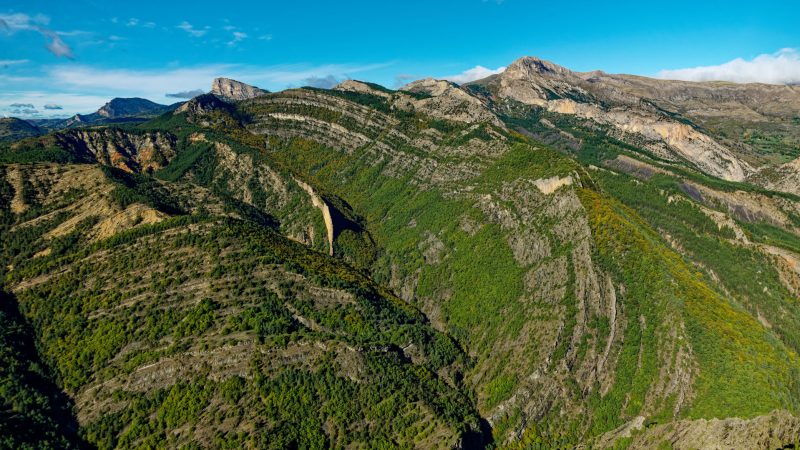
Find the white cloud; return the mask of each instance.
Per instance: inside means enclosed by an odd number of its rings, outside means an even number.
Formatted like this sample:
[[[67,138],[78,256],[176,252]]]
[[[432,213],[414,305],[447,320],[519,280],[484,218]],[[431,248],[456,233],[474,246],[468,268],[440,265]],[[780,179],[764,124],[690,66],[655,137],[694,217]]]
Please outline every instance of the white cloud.
[[[260,40],[271,41],[273,37],[272,34],[263,34],[265,35],[261,35],[257,38]]]
[[[138,25],[139,21],[139,19],[137,18],[130,18],[127,23],[126,25],[129,27],[134,27]]]
[[[772,84],[783,84],[800,83],[800,54],[797,49],[785,48],[773,54],[762,54],[750,60],[738,58],[723,64],[712,66],[704,66],[672,70],[662,70],[657,74],[657,78],[693,81],[729,81],[739,83],[745,83],[756,82]]]
[[[460,84],[466,83],[484,78],[496,74],[501,73],[506,69],[505,65],[494,70],[478,65],[459,74],[444,77],[442,78]]]
[[[184,93],[188,86],[208,89],[215,77],[227,77],[274,91],[304,84],[310,79],[346,79],[358,74],[387,67],[390,63],[360,65],[352,64],[333,64],[317,66],[299,65],[252,66],[242,65],[210,65],[185,68],[167,68],[156,70],[103,69],[78,65],[58,65],[44,68],[44,75],[37,77],[12,77],[0,75],[0,107],[13,103],[31,103],[37,105],[48,103],[61,105],[64,110],[56,111],[49,110],[42,113],[60,116],[93,112],[113,97],[140,97],[164,104],[174,103],[174,97],[164,93]],[[47,86],[51,93],[30,91],[31,86]]]
[[[195,29],[191,24],[186,21],[184,21],[176,27],[183,30],[193,37],[201,37],[206,34],[209,27],[206,27],[206,29]]]
[[[0,60],[0,66],[7,66],[23,64],[30,62],[28,59],[21,59],[19,60]]]
[[[232,34],[233,37],[231,41],[227,42],[227,45],[232,46],[233,46],[247,38],[248,36],[245,32],[234,31]]]
[[[70,116],[77,112],[84,113],[94,112],[109,99],[105,97],[76,94],[52,93],[36,91],[2,91],[0,94],[0,110],[5,114],[9,114],[24,117],[65,117]],[[32,110],[25,112],[10,106],[15,103],[23,103],[57,105],[62,106],[63,110],[57,110],[47,109],[41,112]],[[12,111],[19,110],[19,113]]]
[[[48,26],[50,20],[49,17],[40,14],[35,16],[31,16],[23,13],[16,13],[14,14],[4,14],[0,15],[0,29],[10,33],[23,30],[38,31],[40,27]]]
[[[316,66],[298,65],[251,66],[223,64],[200,66],[188,68],[171,68],[156,70],[100,69],[87,66],[64,65],[54,66],[47,69],[47,74],[41,81],[54,89],[79,92],[105,93],[111,96],[136,96],[148,98],[155,101],[165,101],[164,92],[184,92],[187,86],[210,86],[213,78],[224,76],[272,90],[279,90],[302,82],[310,78],[333,76],[339,79],[351,78],[353,74],[367,72],[389,66],[390,63],[360,65],[350,64],[332,64]]]
[[[43,35],[51,40],[46,44],[46,48],[53,54],[58,57],[65,57],[72,60],[74,56],[70,47],[54,32],[50,30],[46,30],[42,29],[41,31]]]
[[[99,69],[86,66],[73,66],[57,66],[49,68],[47,78],[55,88],[87,92],[106,93],[110,96],[134,96],[150,98],[161,98],[164,92],[176,92],[185,90],[186,86],[210,86],[211,80],[232,70],[233,66],[225,65],[214,65],[183,69],[155,70]]]
[[[13,34],[19,31],[35,31],[42,35],[47,41],[45,47],[57,57],[65,57],[69,59],[73,59],[73,54],[71,48],[61,39],[60,34],[67,35],[71,35],[76,32],[59,32],[46,28],[50,21],[49,17],[40,14],[33,16],[22,13],[0,15],[0,29],[9,34]]]

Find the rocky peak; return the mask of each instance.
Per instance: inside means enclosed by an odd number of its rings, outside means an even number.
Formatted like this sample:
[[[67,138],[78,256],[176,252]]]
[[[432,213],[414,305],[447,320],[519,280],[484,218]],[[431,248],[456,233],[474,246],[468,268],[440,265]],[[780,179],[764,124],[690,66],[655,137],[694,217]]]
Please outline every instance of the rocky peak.
[[[431,78],[425,78],[427,79],[418,80],[410,83],[402,87],[401,90],[417,93],[422,93],[437,97],[449,92],[454,92],[453,90],[460,90],[457,84],[444,80],[439,80]]]
[[[226,109],[230,106],[213,94],[202,94],[195,97],[184,103],[178,108],[175,110],[175,114],[183,113],[187,112],[197,114],[207,113],[213,110],[222,108]]]
[[[267,91],[232,79],[219,77],[221,78],[215,78],[212,84],[211,93],[224,100],[229,101],[237,101],[244,100],[260,96],[269,92]]]
[[[513,76],[523,74],[529,77],[546,76],[573,76],[574,72],[564,67],[545,60],[530,56],[523,57],[515,61],[508,67],[504,73]]]
[[[219,98],[215,95],[210,93],[197,96],[186,102],[176,109],[174,114],[186,114],[186,119],[190,122],[195,123],[201,126],[210,126],[224,123],[228,120],[232,118],[234,107]],[[211,114],[216,111],[224,112],[224,114]]]
[[[523,57],[510,64],[506,70],[497,76],[497,93],[502,97],[509,98],[527,104],[542,106],[549,100],[560,97],[573,98],[582,98],[587,97],[587,93],[577,85],[582,81],[575,73],[568,69],[550,62],[533,57]]]
[[[391,97],[390,93],[385,90],[378,89],[368,83],[356,80],[346,80],[334,86],[333,90],[369,94],[387,98]]]
[[[419,94],[424,94],[430,96],[429,98],[415,99],[406,94],[408,105],[398,105],[402,108],[407,109],[411,108],[437,118],[469,123],[488,122],[502,127],[500,120],[478,99],[456,84],[449,81],[427,78],[422,80],[415,81],[402,87],[401,91]]]

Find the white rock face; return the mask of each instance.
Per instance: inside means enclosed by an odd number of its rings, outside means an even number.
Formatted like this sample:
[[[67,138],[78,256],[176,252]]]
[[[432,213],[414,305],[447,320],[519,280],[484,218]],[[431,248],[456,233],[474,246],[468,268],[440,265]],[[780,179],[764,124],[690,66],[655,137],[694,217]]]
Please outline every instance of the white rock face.
[[[692,163],[705,172],[729,181],[743,181],[754,169],[745,162],[740,160],[726,148],[707,135],[699,132],[689,125],[641,111],[634,111],[629,109],[615,108],[607,110],[592,104],[580,103],[567,99],[544,101],[543,106],[549,111],[567,115],[572,115],[606,125],[610,125],[622,133],[635,134],[643,137],[648,141],[662,142],[681,157]],[[649,148],[657,153],[661,153],[658,148]]]
[[[769,189],[800,195],[800,158],[794,160],[774,168],[770,167],[765,168],[751,180],[768,188]]]
[[[601,104],[593,95],[582,87],[593,74],[580,74],[546,61],[528,57],[515,61],[497,79],[498,97],[511,99],[525,104],[537,106],[559,114],[572,115],[611,127],[611,135],[622,140],[633,138],[637,145],[642,145],[665,159],[685,160],[707,173],[729,181],[742,181],[755,171],[751,166],[738,158],[727,148],[709,136],[686,124],[665,116],[644,109]],[[627,95],[626,102],[632,101]]]
[[[550,194],[554,192],[559,188],[563,186],[571,185],[573,181],[571,176],[562,178],[555,176],[550,178],[544,179],[538,179],[533,182],[539,190],[545,195]]]
[[[234,80],[226,78],[216,78],[212,83],[211,93],[227,101],[237,101],[244,100],[260,96],[268,93],[268,91]]]

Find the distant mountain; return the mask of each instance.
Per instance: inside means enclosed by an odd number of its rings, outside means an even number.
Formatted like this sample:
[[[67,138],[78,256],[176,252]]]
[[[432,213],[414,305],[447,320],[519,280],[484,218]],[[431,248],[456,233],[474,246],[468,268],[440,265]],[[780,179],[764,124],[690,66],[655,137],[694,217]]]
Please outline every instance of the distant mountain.
[[[580,73],[531,56],[514,62],[502,73],[466,85],[478,95],[490,95],[493,100],[502,102],[507,106],[513,103],[532,106],[580,121],[586,121],[608,128],[608,133],[631,144],[645,147],[658,157],[673,161],[687,161],[702,171],[727,180],[742,181],[757,171],[754,166],[763,165],[777,152],[792,146],[783,140],[800,141],[800,131],[793,122],[800,107],[800,88],[788,86],[715,82],[704,83],[664,80],[627,75],[613,75],[598,71]],[[765,141],[746,136],[748,128],[776,143],[764,149]]]
[[[0,141],[13,141],[29,137],[37,136],[43,134],[44,132],[36,126],[24,120],[16,118],[0,118]]]
[[[151,115],[156,115],[167,111],[170,107],[165,105],[161,105],[146,99],[140,98],[114,98],[101,107],[96,113],[102,117],[109,118],[129,117]]]
[[[173,111],[185,102],[168,105],[162,105],[143,98],[114,98],[99,108],[96,112],[89,114],[78,114],[65,119],[32,119],[31,122],[43,130],[55,130],[88,126],[143,122],[166,112]]]

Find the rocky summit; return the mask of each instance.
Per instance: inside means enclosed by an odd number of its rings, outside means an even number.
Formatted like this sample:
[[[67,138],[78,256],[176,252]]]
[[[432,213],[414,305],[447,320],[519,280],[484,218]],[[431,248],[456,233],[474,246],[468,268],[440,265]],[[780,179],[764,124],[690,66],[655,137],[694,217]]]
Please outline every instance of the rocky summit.
[[[384,448],[780,449],[797,447],[800,426],[800,90],[797,86],[672,81],[572,70],[537,58],[522,57],[497,74],[463,84],[428,78],[394,89],[350,79],[329,89],[309,87],[270,92],[227,78],[214,79],[210,92],[161,111],[149,104],[111,101],[97,115],[138,119],[52,125],[47,131],[22,121],[4,119],[0,158],[0,446],[14,448]]]
[[[250,99],[267,93],[267,91],[254,87],[238,81],[226,78],[215,78],[212,84],[211,93],[224,100],[235,101]]]

